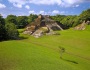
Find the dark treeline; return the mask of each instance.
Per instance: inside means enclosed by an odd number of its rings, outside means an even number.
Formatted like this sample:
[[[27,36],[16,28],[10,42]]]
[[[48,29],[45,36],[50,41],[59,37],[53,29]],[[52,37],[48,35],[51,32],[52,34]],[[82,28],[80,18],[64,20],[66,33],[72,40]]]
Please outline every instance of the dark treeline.
[[[33,21],[34,21],[35,18],[37,18],[37,15],[31,14],[28,16],[20,16],[12,15],[8,15],[6,18],[2,18],[4,17],[0,15],[0,41],[4,40],[13,39],[18,39],[19,38],[19,34],[17,29],[23,28],[27,26],[27,25]]]
[[[5,40],[8,39],[6,40],[11,39],[17,39],[19,35],[18,30],[16,29],[18,29],[26,27],[29,23],[33,22],[38,16],[33,14],[28,15],[30,16],[23,16],[9,15],[5,18],[2,18],[4,17],[0,15],[0,42],[1,40]],[[52,19],[58,22],[63,24],[64,25],[66,29],[71,27],[75,27],[76,26],[84,21],[87,21],[85,22],[90,21],[90,9],[87,10],[83,11],[79,16],[75,15],[71,15],[65,16],[67,15],[62,15],[50,16]]]
[[[80,15],[76,16],[78,15],[66,15],[68,16],[64,15],[61,15],[51,16],[52,19],[61,23],[65,26],[66,30],[68,28],[77,26],[77,25],[82,23],[84,21],[90,21],[90,9],[83,11]]]
[[[10,23],[14,23],[17,27],[18,29],[23,28],[27,25],[33,21],[34,21],[35,18],[37,18],[37,15],[31,14],[28,16],[20,16],[12,15],[8,15],[5,19],[6,24],[7,22]]]

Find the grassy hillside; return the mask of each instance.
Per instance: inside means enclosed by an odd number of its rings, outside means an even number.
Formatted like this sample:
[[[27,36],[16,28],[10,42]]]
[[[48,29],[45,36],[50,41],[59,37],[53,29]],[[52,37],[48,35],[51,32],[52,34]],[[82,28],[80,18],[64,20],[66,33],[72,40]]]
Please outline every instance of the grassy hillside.
[[[86,28],[86,30],[90,31],[90,25],[87,25]]]
[[[24,38],[21,40],[6,41],[0,42],[0,70],[89,70],[90,68],[90,39],[89,41],[90,37],[90,32],[89,30],[81,31],[75,31],[71,29],[72,30],[59,31],[60,33],[60,35],[44,36],[40,38],[35,38],[31,36],[20,34],[21,35],[19,36]],[[65,47],[66,51],[63,55],[63,59],[60,59],[59,45],[60,46]],[[22,30],[19,30],[19,32],[22,32]]]

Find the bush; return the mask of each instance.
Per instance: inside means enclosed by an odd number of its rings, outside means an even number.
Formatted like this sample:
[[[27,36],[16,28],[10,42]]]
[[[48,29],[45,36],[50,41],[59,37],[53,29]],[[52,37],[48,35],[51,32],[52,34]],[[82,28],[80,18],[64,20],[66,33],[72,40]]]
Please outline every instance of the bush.
[[[5,27],[7,32],[7,38],[10,39],[17,39],[19,34],[17,29],[14,23],[6,23]]]

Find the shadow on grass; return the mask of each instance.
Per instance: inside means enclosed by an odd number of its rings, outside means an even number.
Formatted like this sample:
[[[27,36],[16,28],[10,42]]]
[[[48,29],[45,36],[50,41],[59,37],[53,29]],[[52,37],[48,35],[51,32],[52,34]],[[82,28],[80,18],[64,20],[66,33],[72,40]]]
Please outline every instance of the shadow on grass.
[[[19,40],[28,39],[28,37],[24,37],[23,36],[19,37]]]
[[[1,42],[6,41],[17,40],[21,40],[28,39],[28,37],[24,37],[22,36],[17,38],[11,39],[7,39],[3,40],[5,39],[1,40],[0,41]]]
[[[21,40],[28,39],[28,37],[22,37],[24,36],[18,38],[12,39],[10,39],[0,40],[0,42],[8,41],[17,40]]]
[[[78,64],[78,62],[71,60],[69,60],[61,58],[63,60],[69,62],[76,64]]]

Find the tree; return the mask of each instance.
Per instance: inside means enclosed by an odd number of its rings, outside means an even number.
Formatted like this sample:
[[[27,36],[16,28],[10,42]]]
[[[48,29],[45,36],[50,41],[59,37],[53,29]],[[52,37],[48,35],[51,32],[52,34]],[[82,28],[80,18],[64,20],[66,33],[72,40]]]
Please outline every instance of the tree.
[[[17,39],[19,34],[17,29],[14,23],[6,23],[5,26],[7,34],[7,38],[10,39]]]
[[[0,41],[3,40],[7,39],[6,38],[6,31],[4,25],[3,26],[0,22]]]
[[[17,17],[17,21],[18,25],[17,23],[18,28],[24,28],[28,23],[28,17],[26,16],[19,16]]]
[[[79,18],[80,17],[83,23],[83,21],[88,21],[89,20],[90,22],[90,9],[88,9],[84,11],[80,14]]]
[[[28,17],[28,23],[30,23],[34,21],[38,16],[33,14],[30,14]]]
[[[62,20],[67,16],[63,15],[57,15],[55,16],[50,16],[50,18],[56,21],[61,22],[61,20]]]
[[[65,48],[64,48],[60,46],[59,47],[60,53],[60,57],[62,60],[62,55],[65,51]]]
[[[61,21],[62,24],[65,25],[66,28],[74,27],[79,24],[81,23],[80,17],[75,15],[71,16],[73,15],[69,15],[67,16],[63,19]]]
[[[6,23],[15,23],[13,24],[17,25],[17,19],[16,21],[17,17],[18,16],[12,15],[8,15],[5,20],[6,20]]]
[[[79,16],[77,16],[73,19],[74,23],[73,22],[72,27],[74,27],[80,24],[81,22],[82,24],[82,22]]]
[[[5,26],[5,21],[3,17],[0,15],[0,41],[5,39],[6,37],[6,32],[5,27],[4,24]]]
[[[0,15],[0,24],[5,25],[5,21],[1,14]]]

